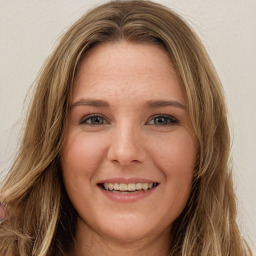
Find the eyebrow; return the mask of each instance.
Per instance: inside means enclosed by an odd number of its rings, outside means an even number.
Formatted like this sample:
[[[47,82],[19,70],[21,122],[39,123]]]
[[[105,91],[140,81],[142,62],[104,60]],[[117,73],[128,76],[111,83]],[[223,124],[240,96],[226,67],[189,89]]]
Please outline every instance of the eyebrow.
[[[169,100],[171,101],[163,100],[151,100],[146,103],[146,106],[149,108],[158,108],[163,107],[170,106],[183,109],[186,109],[185,105],[184,105],[181,103],[177,101],[175,101]]]
[[[165,107],[169,106],[184,109],[186,109],[185,105],[177,101],[169,100],[171,101],[165,100],[151,100],[146,102],[146,107],[149,108],[158,108]],[[82,99],[72,104],[71,107],[72,108],[79,106],[88,106],[101,107],[105,107],[109,108],[110,106],[111,105],[107,102],[103,100],[89,99]]]
[[[71,105],[71,108],[78,106],[87,106],[104,107],[110,107],[109,103],[105,102],[107,101],[100,100],[86,99],[82,99],[76,102]]]

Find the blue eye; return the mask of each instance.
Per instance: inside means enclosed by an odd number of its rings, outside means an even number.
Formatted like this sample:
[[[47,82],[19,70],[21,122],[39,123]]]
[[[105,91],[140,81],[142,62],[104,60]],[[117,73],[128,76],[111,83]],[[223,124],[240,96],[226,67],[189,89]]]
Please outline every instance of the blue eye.
[[[91,116],[83,118],[80,122],[80,124],[85,124],[97,126],[100,125],[108,124],[107,120],[103,117],[98,115],[91,115]]]
[[[167,115],[160,115],[156,116],[148,122],[148,124],[153,125],[161,126],[166,125],[178,124],[179,122],[178,120],[171,116]]]

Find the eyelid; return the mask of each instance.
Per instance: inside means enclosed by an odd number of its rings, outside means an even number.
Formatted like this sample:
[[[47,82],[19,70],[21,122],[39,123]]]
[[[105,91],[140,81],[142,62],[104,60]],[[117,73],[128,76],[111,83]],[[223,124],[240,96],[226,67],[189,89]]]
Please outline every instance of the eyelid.
[[[172,115],[166,114],[156,114],[152,116],[151,116],[145,124],[148,125],[163,126],[172,125],[176,125],[180,124],[180,122],[177,118]],[[91,113],[93,114],[89,114],[85,115],[80,119],[79,124],[83,125],[87,125],[96,126],[110,124],[110,122],[108,118],[104,115],[100,113]],[[99,117],[104,119],[104,123],[103,124],[93,125],[95,124],[86,123],[86,121],[94,117]],[[151,123],[149,122],[153,122],[155,118],[157,118],[158,117],[169,118],[170,120],[171,121],[165,124],[159,124]]]
[[[79,124],[86,125],[96,126],[98,125],[89,124],[91,123],[87,123],[85,122],[91,118],[96,117],[98,117],[103,118],[106,122],[100,125],[103,125],[111,123],[109,121],[103,114],[99,113],[92,113],[94,114],[89,114],[84,116],[80,119]]]
[[[172,115],[166,114],[156,114],[152,116],[151,116],[149,120],[146,123],[146,124],[151,125],[161,126],[161,125],[152,124],[148,124],[156,118],[159,117],[169,118],[171,119],[170,123],[164,124],[162,126],[171,125],[176,125],[180,124],[180,122],[177,118]]]

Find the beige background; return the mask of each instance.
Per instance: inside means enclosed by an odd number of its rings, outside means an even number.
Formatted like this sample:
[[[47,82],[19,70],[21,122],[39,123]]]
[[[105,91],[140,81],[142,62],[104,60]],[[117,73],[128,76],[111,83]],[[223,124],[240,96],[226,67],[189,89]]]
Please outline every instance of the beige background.
[[[256,164],[256,63],[256,0],[158,0],[157,2],[164,4],[174,9],[186,19],[199,35],[206,47],[221,79],[226,93],[233,139],[233,157],[235,180],[239,209],[239,222],[243,231],[243,235],[250,238],[252,243],[256,245]],[[40,1],[36,0],[0,0],[0,171],[7,172],[16,150],[20,138],[22,118],[24,114],[24,99],[44,60],[51,51],[57,38],[86,10],[106,1],[100,0],[57,0],[53,1],[49,0]]]

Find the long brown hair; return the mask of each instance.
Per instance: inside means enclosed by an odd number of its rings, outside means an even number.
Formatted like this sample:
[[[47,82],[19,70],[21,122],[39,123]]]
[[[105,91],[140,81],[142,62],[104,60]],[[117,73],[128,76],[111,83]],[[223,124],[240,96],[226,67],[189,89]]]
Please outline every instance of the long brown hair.
[[[67,255],[72,247],[75,230],[76,214],[67,196],[63,185],[60,164],[60,160],[66,123],[69,112],[69,105],[74,77],[79,63],[84,54],[95,45],[107,42],[123,40],[161,45],[169,55],[179,77],[182,88],[186,97],[189,116],[199,145],[198,160],[195,172],[191,194],[186,206],[182,213],[175,222],[170,237],[170,255],[190,256],[194,255],[211,256],[219,256],[230,255],[234,256],[253,255],[241,237],[236,221],[236,203],[229,164],[230,138],[224,97],[221,84],[208,56],[201,42],[192,30],[177,14],[163,6],[149,1],[131,1],[115,1],[100,6],[92,10],[79,19],[64,35],[56,48],[47,60],[42,69],[36,82],[36,90],[26,122],[26,127],[18,155],[7,177],[1,187],[0,198],[8,210],[9,217],[0,226],[0,249],[1,255],[35,255],[39,256],[60,255]]]

